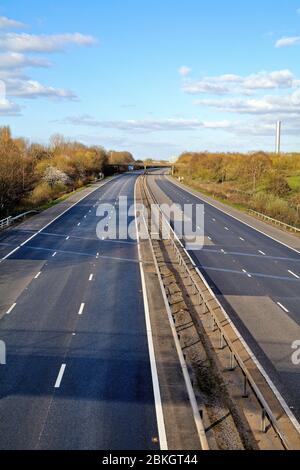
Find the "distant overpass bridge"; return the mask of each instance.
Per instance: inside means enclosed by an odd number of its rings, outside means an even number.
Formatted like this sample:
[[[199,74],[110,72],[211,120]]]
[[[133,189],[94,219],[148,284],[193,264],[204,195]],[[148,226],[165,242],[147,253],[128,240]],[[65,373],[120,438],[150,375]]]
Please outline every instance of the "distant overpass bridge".
[[[172,168],[173,164],[166,162],[166,164],[142,163],[123,164],[111,165],[107,165],[105,168],[104,172],[106,176],[107,176],[118,173],[124,173],[130,171],[134,171],[145,170],[145,172],[152,169],[161,168]]]

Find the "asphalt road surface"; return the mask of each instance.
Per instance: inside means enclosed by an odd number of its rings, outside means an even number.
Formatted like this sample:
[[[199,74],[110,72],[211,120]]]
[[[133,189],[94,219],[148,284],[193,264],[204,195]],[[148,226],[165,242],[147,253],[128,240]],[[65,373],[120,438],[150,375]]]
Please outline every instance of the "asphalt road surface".
[[[203,250],[189,252],[219,299],[286,400],[296,416],[300,420],[300,366],[292,363],[292,343],[300,339],[300,253],[281,244],[200,199],[173,182],[164,175],[157,174],[148,177],[148,182],[153,191],[161,202],[168,200],[180,205],[204,203],[205,209],[205,241]]]
[[[134,240],[116,241],[101,241],[95,233],[99,219],[95,214],[99,203],[117,204],[119,196],[127,196],[132,203],[137,175],[125,175],[98,189],[65,213],[39,233],[34,230],[35,219],[26,223],[26,231],[22,226],[0,234],[0,337],[7,345],[7,366],[0,366],[0,449],[102,449],[119,450],[158,449],[157,439],[158,435],[145,318],[137,245]],[[31,240],[7,257],[10,252],[33,235]]]

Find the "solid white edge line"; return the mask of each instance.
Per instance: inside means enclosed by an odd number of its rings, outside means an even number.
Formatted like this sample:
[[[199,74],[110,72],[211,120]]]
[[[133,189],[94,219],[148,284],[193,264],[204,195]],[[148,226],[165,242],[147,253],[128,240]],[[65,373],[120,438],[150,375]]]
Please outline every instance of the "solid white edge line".
[[[8,315],[13,311],[17,304],[15,302],[9,309],[6,313],[6,315]]]
[[[289,310],[283,305],[279,302],[277,302],[277,305],[283,310],[287,313],[289,313]]]
[[[22,245],[21,245],[17,247],[7,255],[0,260],[0,264],[1,263],[5,260],[10,256],[12,255],[20,249]]]
[[[62,365],[59,372],[55,385],[54,389],[55,388],[57,389],[60,388],[63,377],[65,372],[66,366],[66,364],[62,364]]]
[[[163,283],[161,275],[159,269],[155,256],[153,248],[151,241],[150,243],[151,249],[160,285],[163,298],[168,316],[170,326],[175,344],[176,348],[185,383],[186,388],[188,395],[194,418],[195,424],[199,438],[201,446],[201,451],[206,451],[210,450],[206,434],[200,414],[197,401],[195,395],[191,381],[188,369],[181,347],[178,337],[172,314]],[[144,220],[145,227],[147,227],[145,219]]]
[[[267,382],[276,397],[287,415],[291,421],[298,433],[300,433],[300,424],[296,417],[289,407],[287,403],[257,358],[245,340],[240,333],[238,329],[233,322],[219,301],[217,299],[217,302],[221,309],[228,322],[252,359]],[[206,279],[198,268],[195,268],[198,274],[206,286],[208,290],[212,296],[216,297],[213,291],[206,280]],[[270,236],[261,231],[256,229],[250,225],[234,217],[233,218],[274,240],[277,241]],[[190,260],[193,261],[192,258],[186,249],[184,248],[185,251]],[[278,241],[279,243],[299,253],[298,251]],[[171,229],[175,235],[176,239],[179,241],[178,237],[171,227]],[[184,190],[186,189],[181,186],[177,185],[179,187]],[[222,212],[224,212],[221,209],[215,208]],[[172,180],[168,178],[168,180],[172,183]],[[208,204],[214,207],[213,204]],[[199,199],[201,197],[195,196]],[[175,185],[177,183],[173,183]],[[230,216],[230,214],[226,214]]]
[[[24,246],[38,235],[49,227],[53,223],[79,204],[88,197],[98,190],[102,189],[103,187],[112,182],[114,182],[118,179],[122,178],[125,175],[119,175],[105,182],[100,186],[94,189],[64,211],[52,220],[37,232],[30,237],[26,240],[19,246],[17,247],[0,260],[0,264],[1,263],[7,259],[22,247]]]
[[[134,189],[134,196],[135,218],[136,231],[139,263],[142,286],[145,316],[147,336],[148,346],[150,361],[152,380],[154,395],[155,407],[158,430],[159,435],[160,449],[166,451],[168,450],[168,446],[163,411],[160,389],[157,367],[156,362],[154,345],[153,341],[152,330],[149,307],[143,264],[141,258],[141,252],[140,241],[137,218],[137,205],[136,190],[139,177],[137,178]]]

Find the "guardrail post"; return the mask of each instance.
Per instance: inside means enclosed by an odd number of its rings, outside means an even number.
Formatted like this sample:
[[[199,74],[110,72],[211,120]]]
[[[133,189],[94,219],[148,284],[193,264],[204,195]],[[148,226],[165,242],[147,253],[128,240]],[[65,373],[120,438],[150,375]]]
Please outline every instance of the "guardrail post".
[[[223,350],[224,348],[224,344],[225,346],[224,341],[224,337],[222,331],[220,331],[220,350]]]
[[[230,353],[230,360],[229,369],[230,371],[234,371],[236,367],[236,361],[234,353],[231,350]]]
[[[246,375],[244,373],[244,389],[243,398],[248,398],[249,394],[248,393],[248,380]]]
[[[265,409],[262,410],[261,428],[262,433],[266,433],[267,427],[267,415]]]

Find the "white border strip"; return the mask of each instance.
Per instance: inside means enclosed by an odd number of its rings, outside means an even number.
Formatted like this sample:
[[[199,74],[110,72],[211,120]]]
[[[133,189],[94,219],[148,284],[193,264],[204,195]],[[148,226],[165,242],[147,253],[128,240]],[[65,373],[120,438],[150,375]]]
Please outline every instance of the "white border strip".
[[[206,451],[210,450],[204,426],[200,414],[196,398],[194,392],[189,373],[188,369],[182,350],[178,337],[176,328],[171,310],[164,287],[163,282],[156,258],[151,240],[150,239],[150,244],[153,257],[164,301],[168,316],[169,321],[178,356],[184,379],[192,410],[196,428],[200,441],[201,446],[201,450]],[[147,227],[146,222],[144,218],[144,222],[146,229]]]
[[[168,450],[168,446],[163,411],[160,389],[154,348],[150,315],[144,271],[141,256],[140,238],[139,235],[137,219],[136,192],[137,185],[139,178],[137,178],[134,189],[135,222],[136,226],[137,241],[139,261],[140,270],[143,294],[145,316],[148,345],[150,360],[152,379],[154,395],[156,414],[160,445],[160,449],[166,451]]]

